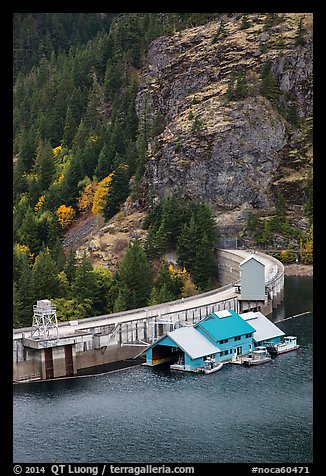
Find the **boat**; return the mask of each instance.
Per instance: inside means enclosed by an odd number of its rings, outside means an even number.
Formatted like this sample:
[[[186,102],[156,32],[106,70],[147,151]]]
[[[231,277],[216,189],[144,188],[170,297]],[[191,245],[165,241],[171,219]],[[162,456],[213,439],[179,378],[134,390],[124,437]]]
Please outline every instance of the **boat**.
[[[267,348],[268,352],[271,354],[277,355],[299,349],[300,347],[297,343],[297,337],[293,336],[285,336],[282,341],[277,343],[271,342],[266,342],[264,343]]]
[[[223,367],[223,362],[216,363],[215,361],[211,359],[208,359],[204,361],[206,362],[204,363],[209,364],[204,367],[201,367],[197,369],[198,374],[199,373],[210,374],[215,372],[219,370]]]
[[[271,361],[273,359],[272,358],[267,349],[266,346],[257,346],[256,349],[252,351],[252,353],[247,356],[242,358],[242,363],[247,366],[258,365],[260,365]]]
[[[223,363],[221,362],[217,364],[216,364],[212,367],[211,368],[207,367],[203,369],[203,373],[206,374],[210,374],[215,372],[219,370],[223,367]]]

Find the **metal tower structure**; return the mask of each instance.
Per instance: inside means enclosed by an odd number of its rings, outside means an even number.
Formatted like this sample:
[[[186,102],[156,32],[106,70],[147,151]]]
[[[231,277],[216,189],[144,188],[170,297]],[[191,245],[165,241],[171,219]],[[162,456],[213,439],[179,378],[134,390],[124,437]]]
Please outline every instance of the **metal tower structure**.
[[[56,314],[56,308],[52,304],[50,300],[39,300],[36,305],[33,306],[33,321],[32,326],[31,337],[37,335],[38,339],[42,340],[47,345],[55,345],[58,339],[58,324]]]

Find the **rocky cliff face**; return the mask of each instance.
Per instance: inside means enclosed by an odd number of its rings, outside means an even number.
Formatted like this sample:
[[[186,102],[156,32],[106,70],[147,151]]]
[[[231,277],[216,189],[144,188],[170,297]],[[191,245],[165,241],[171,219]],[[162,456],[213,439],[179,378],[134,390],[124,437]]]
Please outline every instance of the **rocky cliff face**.
[[[304,202],[304,188],[307,171],[311,166],[311,131],[310,122],[312,111],[312,14],[285,14],[282,22],[267,29],[263,28],[264,14],[250,14],[250,28],[241,29],[241,19],[236,17],[225,17],[223,23],[224,34],[215,39],[220,23],[216,22],[186,30],[173,36],[159,38],[152,43],[148,53],[147,70],[142,76],[136,105],[140,115],[143,110],[162,113],[165,121],[164,131],[150,144],[146,178],[151,202],[166,194],[180,193],[193,199],[202,199],[210,202],[218,218],[219,225],[231,233],[245,222],[248,212],[255,209],[267,214],[273,213],[275,202],[275,189],[281,186],[287,197],[289,206],[301,214]],[[290,123],[286,113],[261,94],[262,69],[269,62],[286,111],[295,105],[301,126],[297,127]],[[227,93],[231,79],[239,71],[244,72],[248,89],[248,96],[239,100],[228,100]],[[305,44],[296,46],[295,40],[301,16],[306,30],[304,34]]]

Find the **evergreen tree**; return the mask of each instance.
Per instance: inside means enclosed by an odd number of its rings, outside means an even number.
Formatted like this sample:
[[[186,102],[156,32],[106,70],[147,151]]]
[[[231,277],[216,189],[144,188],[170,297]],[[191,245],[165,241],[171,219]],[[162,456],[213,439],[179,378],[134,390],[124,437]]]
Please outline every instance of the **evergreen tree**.
[[[68,106],[65,119],[63,138],[62,139],[62,143],[68,147],[72,147],[72,142],[76,132],[77,125],[73,116],[72,110],[70,106]]]
[[[33,304],[35,304],[35,296],[34,281],[31,277],[31,270],[26,253],[22,261],[19,276],[15,282],[16,286],[16,309],[15,309],[17,320],[20,326],[26,327],[32,325],[33,308]]]
[[[71,287],[74,296],[79,302],[83,302],[87,298],[92,306],[98,290],[97,287],[97,283],[96,276],[89,258],[85,251],[84,253],[81,262],[76,269],[75,276],[72,282]]]
[[[18,288],[16,283],[14,281],[13,286],[13,327],[16,328],[23,326],[24,317],[23,312],[23,304],[19,289]]]
[[[109,148],[107,143],[104,143],[99,155],[97,165],[95,169],[94,173],[98,180],[99,181],[103,180],[103,179],[111,173],[113,168],[113,161],[111,157],[109,155]]]
[[[211,246],[212,247],[216,240],[217,234],[217,227],[212,211],[210,207],[206,202],[200,202],[193,204],[194,210],[193,212],[195,217],[196,227],[198,235],[203,235],[205,232]]]
[[[47,190],[51,183],[55,173],[55,167],[53,155],[53,151],[49,143],[45,143],[41,140],[38,147],[37,152],[35,164],[35,169],[38,175],[39,175],[40,183],[41,190]]]
[[[263,243],[265,247],[271,242],[271,236],[272,238],[271,231],[270,222],[267,220],[265,220],[263,226],[262,234],[261,238],[261,242]]]
[[[172,301],[175,299],[175,295],[169,290],[167,285],[165,284],[163,284],[163,285],[160,289],[157,296],[158,303],[162,303]]]
[[[161,250],[161,245],[160,240],[157,240],[157,231],[156,227],[152,226],[151,226],[147,235],[144,247],[146,254],[149,258],[152,258],[160,256]]]
[[[114,313],[123,311],[127,310],[127,305],[128,293],[126,289],[124,287],[123,289],[119,289],[119,291],[118,296],[114,302],[113,311]]]
[[[271,70],[271,66],[270,62],[266,62],[264,66],[262,72],[262,78],[261,93],[274,104],[277,104],[279,99],[280,93],[277,82]]]
[[[69,284],[71,284],[74,280],[76,275],[77,265],[76,255],[76,251],[74,247],[70,247],[68,253],[64,267],[64,271],[67,277]]]
[[[157,285],[159,292],[160,298],[163,294],[169,298],[165,300],[171,300],[175,299],[181,291],[182,283],[181,279],[177,279],[173,277],[170,271],[168,263],[165,261],[163,261],[160,267],[159,271],[159,275]],[[163,300],[159,302],[164,302]],[[164,288],[164,291],[161,290]]]
[[[31,253],[37,254],[39,252],[41,245],[40,238],[39,240],[38,224],[37,219],[31,207],[28,208],[19,228],[17,233],[18,235],[19,242],[26,245],[30,249]]]
[[[55,240],[54,245],[51,250],[51,254],[53,259],[56,264],[56,265],[58,272],[60,272],[64,270],[65,264],[66,259],[65,258],[64,248],[62,242],[58,236],[56,236]]]
[[[45,248],[44,250],[39,253],[35,260],[32,270],[32,279],[34,286],[34,290],[35,296],[34,300],[51,299],[57,296],[59,291],[59,287],[58,272],[54,261],[51,256],[49,249]]]
[[[266,13],[266,15],[264,21],[264,29],[266,30],[282,22],[284,18],[277,13],[273,12],[274,13]]]
[[[126,301],[127,309],[132,309],[147,305],[151,290],[151,270],[144,251],[138,240],[134,240],[129,246],[124,257],[119,266],[117,274],[117,283],[120,289],[126,289]]]
[[[193,266],[194,261],[195,251],[198,245],[198,236],[196,233],[196,225],[194,215],[192,215],[191,219],[189,224],[185,224],[178,238],[177,244],[177,248],[178,262],[181,267],[185,267],[187,271],[192,272]]]
[[[112,180],[106,197],[106,202],[103,209],[103,213],[106,220],[109,220],[112,216],[118,212],[120,207],[125,200],[128,196],[129,192],[129,173],[127,165],[120,165],[114,172],[112,176]]]
[[[248,95],[248,85],[246,77],[246,73],[245,71],[241,69],[238,73],[237,75],[236,84],[234,92],[234,99],[237,100],[245,99]]]
[[[228,88],[226,93],[226,97],[228,101],[233,100],[240,100],[244,99],[248,96],[249,92],[247,80],[246,73],[244,69],[241,68],[237,70],[232,70],[228,84]]]
[[[240,29],[248,29],[251,25],[250,20],[249,22],[248,13],[247,15],[246,13],[242,15],[242,20],[240,25]]]
[[[303,17],[301,17],[299,21],[295,37],[295,45],[298,46],[302,46],[306,43],[305,36],[307,30],[306,29],[303,22]]]
[[[220,20],[219,28],[218,29],[212,40],[212,43],[217,43],[218,41],[219,40],[224,37],[227,36],[228,33],[226,28],[224,20]]]
[[[194,282],[199,289],[204,290],[209,289],[211,279],[213,263],[213,250],[210,242],[208,238],[206,233],[204,233],[198,247],[197,248],[192,267],[192,273]]]
[[[148,306],[151,306],[159,304],[158,290],[154,287],[152,287],[150,295],[148,301]]]
[[[298,111],[297,103],[294,101],[293,101],[288,110],[287,114],[287,118],[290,123],[296,127],[300,127],[300,117]]]
[[[112,280],[111,274],[109,270],[100,266],[93,271],[95,275],[96,279],[96,283],[95,290],[96,288],[96,293],[93,299],[93,309],[95,315],[99,315],[103,314],[107,312],[107,297],[108,293]]]

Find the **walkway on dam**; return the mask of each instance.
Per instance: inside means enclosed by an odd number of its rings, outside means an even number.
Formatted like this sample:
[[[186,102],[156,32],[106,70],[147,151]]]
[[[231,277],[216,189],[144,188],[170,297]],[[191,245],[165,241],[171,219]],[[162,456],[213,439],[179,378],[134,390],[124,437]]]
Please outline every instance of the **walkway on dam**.
[[[184,312],[190,310],[212,305],[221,302],[225,302],[237,299],[239,294],[235,292],[235,287],[236,281],[219,288],[194,296],[158,305],[127,311],[81,319],[80,321],[72,321],[59,323],[59,338],[70,335],[76,332],[107,326],[111,324],[116,325],[126,322],[143,319],[152,318],[164,319],[166,315]],[[238,250],[224,250],[222,251],[235,256],[239,263],[249,257],[254,256],[265,265],[265,283],[268,284],[275,278],[280,271],[279,262],[270,256],[259,253],[236,249]],[[30,332],[31,328],[14,329],[14,339],[19,339]]]

